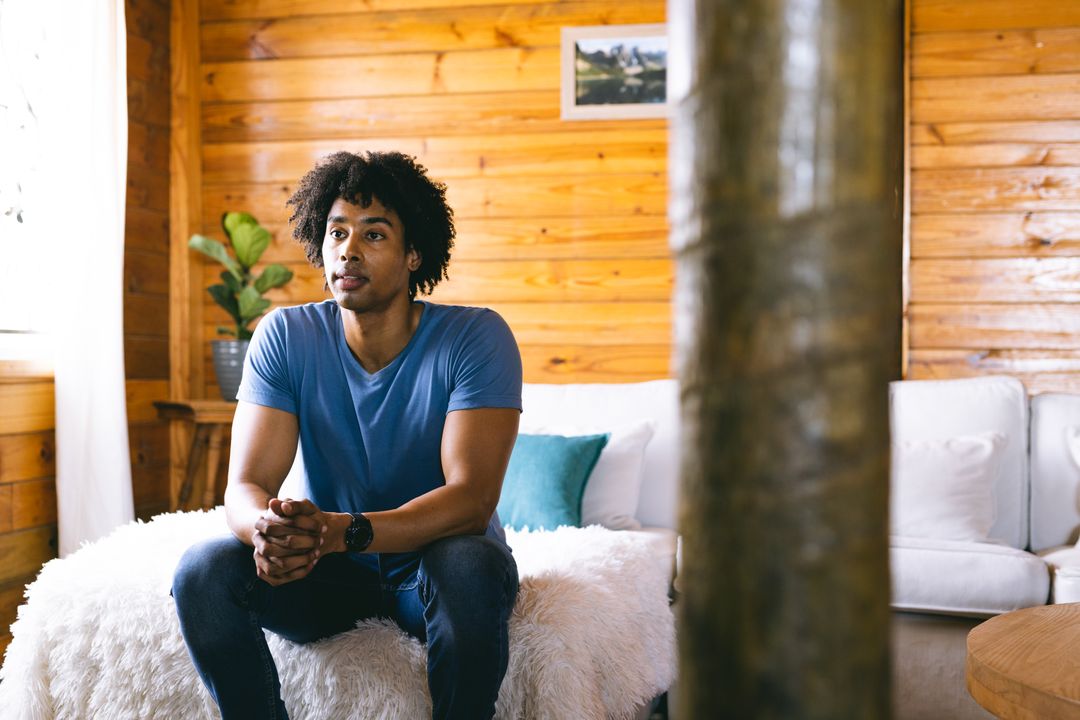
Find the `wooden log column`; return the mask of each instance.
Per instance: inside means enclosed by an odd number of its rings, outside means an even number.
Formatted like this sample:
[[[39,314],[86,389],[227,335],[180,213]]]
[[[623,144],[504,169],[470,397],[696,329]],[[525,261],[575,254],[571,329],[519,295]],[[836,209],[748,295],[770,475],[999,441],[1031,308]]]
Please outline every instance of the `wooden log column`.
[[[900,372],[902,125],[901,63],[902,9],[898,0],[869,3],[853,0],[670,0],[671,91],[676,102],[670,163],[672,244],[677,254],[676,353],[682,390],[683,446],[681,529],[684,539],[679,625],[679,716],[693,718],[885,718],[890,715],[887,515],[889,452],[887,384]]]

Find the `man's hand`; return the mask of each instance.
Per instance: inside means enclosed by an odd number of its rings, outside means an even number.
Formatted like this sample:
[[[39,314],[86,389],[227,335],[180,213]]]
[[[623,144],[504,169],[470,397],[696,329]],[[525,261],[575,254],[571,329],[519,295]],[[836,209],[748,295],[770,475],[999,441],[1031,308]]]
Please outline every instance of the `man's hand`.
[[[265,511],[256,522],[252,539],[254,547],[254,556],[258,577],[274,587],[303,578],[312,570],[322,553],[327,529],[326,514],[319,510],[311,501],[271,498]]]

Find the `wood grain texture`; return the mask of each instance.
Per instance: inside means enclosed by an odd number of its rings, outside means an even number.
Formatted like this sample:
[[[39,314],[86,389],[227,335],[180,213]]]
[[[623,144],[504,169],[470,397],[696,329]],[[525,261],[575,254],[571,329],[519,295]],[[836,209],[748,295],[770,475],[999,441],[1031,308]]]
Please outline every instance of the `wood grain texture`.
[[[946,213],[915,215],[912,219],[912,258],[943,257],[960,258],[1074,256],[1080,255],[1080,210],[1070,213],[1045,213],[1029,212],[1007,213],[951,214]]]
[[[1080,208],[1080,167],[1060,168],[991,168],[925,169],[912,171],[912,214],[944,212],[1003,211],[1074,211]]]
[[[915,33],[941,31],[996,30],[1080,26],[1080,8],[1074,3],[1057,0],[1029,0],[1019,3],[1009,0],[917,0],[913,5],[912,28]]]
[[[31,433],[0,435],[0,485],[31,479],[55,475],[55,432],[50,429]]]
[[[524,381],[534,383],[606,383],[637,382],[672,376],[670,348],[666,345],[594,346],[552,345],[520,345],[525,374]]]
[[[926,123],[912,125],[912,143],[916,145],[945,145],[991,143],[1073,143],[1080,142],[1080,120],[1066,120],[1062,121],[1023,121],[959,123]]]
[[[503,133],[496,144],[489,135],[470,136],[377,138],[259,143],[208,144],[204,146],[203,159],[204,181],[209,184],[241,183],[258,177],[261,182],[294,182],[327,156],[341,150],[354,152],[394,150],[416,156],[434,177],[449,178],[486,176],[591,175],[650,173],[667,154],[667,131],[659,128],[616,133],[581,130],[573,132],[516,134]]]
[[[354,56],[319,59],[291,59],[266,62],[206,63],[202,65],[201,96],[204,102],[293,99],[315,99],[357,97],[391,97],[430,94],[558,89],[559,52],[557,47],[539,48],[512,48],[444,53],[415,53],[396,55]]]
[[[50,380],[21,383],[0,384],[0,435],[34,432],[53,429],[55,425],[55,399],[54,383]]]
[[[496,6],[472,5],[413,10],[404,8],[382,11],[325,15],[306,14],[285,18],[205,23],[201,33],[201,52],[205,62],[349,56],[436,51],[480,50],[513,47],[557,46],[560,42],[560,29],[565,26],[664,22],[664,6],[651,0],[626,0],[617,4],[602,0],[581,0],[573,3],[540,3]]]
[[[968,635],[966,675],[972,696],[985,708],[999,717],[1028,717],[1046,720],[1063,720],[1080,716],[1080,678],[1075,671],[1075,649],[1080,639],[1080,605],[1065,604],[1023,609],[994,617],[973,629]]]
[[[560,120],[560,102],[558,89],[543,90],[510,90],[501,92],[418,95],[406,98],[350,97],[329,99],[207,103],[202,106],[202,135],[207,142],[251,142],[273,140],[313,140],[400,137],[405,129],[410,135],[450,137],[461,134],[492,134],[530,132],[556,132],[574,128],[613,132],[665,128],[664,120],[566,121]]]
[[[1058,304],[1031,304],[913,303],[909,309],[912,351],[925,348],[980,349],[1075,349],[1080,335],[1080,313],[1075,306]]]
[[[9,627],[17,617],[17,609],[24,601],[25,586],[34,580],[35,574],[12,580],[0,585],[0,652],[4,652],[11,639]]]
[[[1034,29],[981,32],[934,33],[917,34],[912,40],[912,77],[1011,75],[1023,75],[1047,73],[1066,73],[1080,71],[1080,26],[1056,29],[1038,28]]]
[[[938,146],[915,146],[912,153],[912,167],[916,169],[929,168],[973,168],[1034,166],[1039,167],[1074,167],[1080,165],[1080,143],[1068,144],[1042,143],[1011,143],[1007,144],[993,144]]]
[[[45,562],[56,557],[56,527],[49,525],[0,535],[0,583],[4,583],[37,573]]]
[[[13,530],[19,530],[57,523],[57,495],[55,478],[42,478],[16,483],[10,486],[12,496],[11,500],[13,521],[12,526]]]
[[[1080,258],[1055,257],[1046,258],[940,259],[927,259],[913,260],[911,264],[912,294],[919,302],[986,302],[1019,303],[1057,302],[1061,303],[1080,302]]]
[[[976,349],[966,350],[929,348],[912,350],[909,372],[911,379],[949,379],[973,377],[988,375],[1007,375],[1017,378],[1023,382],[1029,394],[1048,392],[1063,392],[1080,393],[1080,350],[1010,350]]]
[[[461,0],[202,0],[201,12],[207,21],[234,19],[257,18],[283,18],[298,15],[328,15],[377,11],[410,10],[428,8],[453,8],[462,6]],[[535,4],[535,0],[469,0],[468,5],[526,5]],[[547,4],[563,4],[574,0],[552,0]]]
[[[1056,120],[1080,118],[1080,73],[1068,74],[947,78],[916,78],[912,80],[912,121],[916,123],[934,123],[1015,120]]]

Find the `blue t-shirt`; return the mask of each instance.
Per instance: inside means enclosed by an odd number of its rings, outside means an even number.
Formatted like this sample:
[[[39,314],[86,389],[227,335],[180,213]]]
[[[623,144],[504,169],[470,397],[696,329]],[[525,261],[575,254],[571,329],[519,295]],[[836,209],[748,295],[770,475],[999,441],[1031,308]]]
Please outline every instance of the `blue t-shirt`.
[[[298,418],[306,495],[322,510],[338,512],[388,511],[445,484],[441,461],[441,441],[446,414],[452,411],[477,408],[521,408],[522,367],[519,351],[509,327],[497,313],[487,309],[425,303],[417,329],[403,350],[385,367],[372,374],[364,370],[346,343],[339,306],[333,300],[274,310],[257,325],[246,356],[238,399],[292,413]],[[414,553],[380,557],[384,570],[403,570],[415,560]],[[496,514],[486,533],[501,540],[505,538]]]

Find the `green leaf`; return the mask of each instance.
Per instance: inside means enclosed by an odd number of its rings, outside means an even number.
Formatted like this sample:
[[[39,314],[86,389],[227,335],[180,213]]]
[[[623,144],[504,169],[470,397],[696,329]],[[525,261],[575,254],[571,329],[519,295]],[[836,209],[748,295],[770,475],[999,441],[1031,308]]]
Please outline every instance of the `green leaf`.
[[[258,225],[257,221],[251,214],[244,212],[227,212],[222,214],[222,226],[227,236],[231,237],[238,227],[245,224]]]
[[[245,324],[252,319],[257,317],[270,307],[270,301],[261,297],[257,290],[253,287],[249,286],[244,289],[238,297],[240,324]]]
[[[226,223],[229,228],[230,241],[236,253],[237,258],[245,269],[252,267],[267,248],[271,241],[271,236],[268,230],[259,225],[251,216],[245,213],[229,213],[226,217]],[[238,216],[245,217],[251,221],[245,220],[230,223],[231,216]]]
[[[217,326],[217,333],[220,335],[237,336],[237,329],[229,327],[221,326]]]
[[[273,264],[266,267],[254,283],[254,287],[260,294],[265,292],[270,289],[280,287],[292,279],[294,273],[282,265],[278,264]]]
[[[245,327],[238,327],[239,331],[237,335],[237,340],[250,340],[253,336],[253,331]]]
[[[227,312],[239,323],[241,319],[240,305],[238,304],[237,297],[231,292],[229,288],[221,284],[216,284],[208,287],[208,291],[217,304]]]
[[[192,236],[189,242],[189,247],[195,250],[199,251],[224,265],[230,274],[236,277],[237,280],[241,279],[242,273],[240,266],[229,254],[224,244],[216,240],[197,234]]]
[[[230,273],[228,272],[224,272],[219,275],[223,281],[233,293],[235,295],[239,295],[243,288],[241,282]]]

